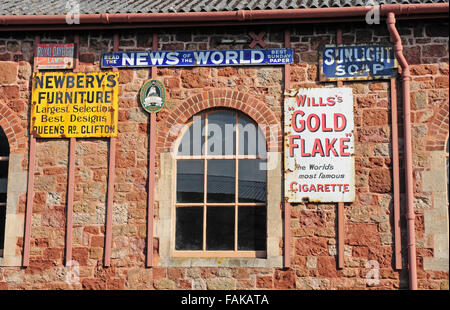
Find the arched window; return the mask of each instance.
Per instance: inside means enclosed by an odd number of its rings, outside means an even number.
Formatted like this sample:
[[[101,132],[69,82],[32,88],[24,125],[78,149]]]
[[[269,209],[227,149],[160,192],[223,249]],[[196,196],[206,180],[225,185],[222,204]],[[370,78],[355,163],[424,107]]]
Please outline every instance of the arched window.
[[[6,136],[2,128],[0,126],[0,257],[3,257],[4,243],[5,232],[6,214],[6,205],[7,183],[8,178],[9,156],[10,150],[8,141]]]
[[[267,199],[266,142],[263,133],[252,120],[238,112],[230,110],[211,110],[194,116],[184,128],[178,142],[176,158],[176,183],[174,249],[174,256],[213,257],[217,256],[232,257],[262,257],[266,255],[267,225]]]

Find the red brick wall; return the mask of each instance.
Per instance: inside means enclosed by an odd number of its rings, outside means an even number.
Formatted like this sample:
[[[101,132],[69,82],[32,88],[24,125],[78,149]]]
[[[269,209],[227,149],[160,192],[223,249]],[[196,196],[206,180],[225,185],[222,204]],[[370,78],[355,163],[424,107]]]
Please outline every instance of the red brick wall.
[[[393,270],[392,186],[390,108],[388,81],[346,82],[344,86],[351,87],[355,98],[356,154],[356,201],[345,206],[346,223],[345,240],[345,266],[341,271],[336,268],[337,251],[336,206],[332,204],[293,204],[291,223],[292,247],[292,267],[287,269],[269,268],[144,268],[145,255],[147,186],[148,116],[137,104],[137,93],[149,74],[148,69],[120,69],[119,130],[117,149],[113,225],[112,267],[103,268],[108,145],[107,139],[78,139],[75,181],[73,259],[79,261],[81,283],[72,285],[65,282],[64,254],[67,183],[68,140],[38,139],[36,168],[30,267],[23,269],[15,267],[0,267],[0,289],[36,288],[119,289],[209,288],[264,289],[406,289],[408,285],[406,242],[403,242],[404,270]],[[167,102],[157,118],[159,132],[164,132],[172,122],[182,121],[204,108],[215,106],[227,106],[240,109],[262,124],[282,124],[284,70],[282,66],[238,67],[158,68],[158,76],[167,88]],[[413,134],[415,194],[425,204],[430,201],[421,189],[421,173],[428,168],[427,152],[442,147],[448,128],[448,32],[446,23],[400,22],[399,28],[412,74],[411,91]],[[26,152],[33,42],[25,33],[8,37],[0,34],[0,66],[8,66],[0,75],[0,124],[5,129],[15,152]],[[222,39],[249,40],[248,31],[265,31],[267,47],[283,47],[284,29],[276,27],[241,28],[176,30],[159,33],[159,48],[166,50],[181,49],[248,48],[248,44],[221,44]],[[318,50],[321,45],[336,43],[336,25],[315,26],[302,25],[291,29],[291,40],[295,53],[295,63],[291,67],[291,84],[293,88],[335,86],[318,82]],[[419,283],[421,288],[430,289],[448,288],[448,272],[423,271],[422,257],[433,255],[433,245],[424,232],[424,211],[416,208],[416,227]],[[100,53],[112,50],[112,31],[80,33],[80,71],[98,71]],[[388,42],[389,36],[385,25],[371,27],[362,25],[343,25],[343,43]],[[148,31],[125,31],[120,34],[119,50],[141,50],[151,46],[151,36]],[[377,261],[380,267],[380,283],[371,287],[366,280],[369,259]],[[73,42],[73,33],[46,33],[41,36],[41,42]],[[169,140],[160,138],[158,151],[167,150]],[[19,202],[18,212],[24,213],[25,192]],[[23,240],[17,240],[17,251],[21,252]],[[157,178],[161,175],[158,161]],[[155,219],[159,216],[156,202]],[[185,106],[193,107],[185,112]]]

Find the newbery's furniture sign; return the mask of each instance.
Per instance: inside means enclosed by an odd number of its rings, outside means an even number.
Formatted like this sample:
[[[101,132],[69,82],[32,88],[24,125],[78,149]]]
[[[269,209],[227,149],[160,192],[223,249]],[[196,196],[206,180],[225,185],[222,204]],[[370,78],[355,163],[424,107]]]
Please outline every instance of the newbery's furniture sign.
[[[314,89],[302,89],[288,93],[285,100],[285,153],[285,198],[290,202],[300,202],[304,201],[317,202],[350,202],[355,200],[354,171],[354,140],[353,101],[351,88],[318,88]]]
[[[45,138],[80,137],[117,137],[118,107],[118,72],[68,73],[48,72],[50,73],[34,73],[33,80],[30,132],[36,137]]]

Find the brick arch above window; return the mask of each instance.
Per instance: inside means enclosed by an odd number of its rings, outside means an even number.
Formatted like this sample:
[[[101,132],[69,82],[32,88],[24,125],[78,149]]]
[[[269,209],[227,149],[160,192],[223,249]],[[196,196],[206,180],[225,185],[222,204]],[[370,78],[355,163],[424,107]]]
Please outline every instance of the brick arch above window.
[[[18,153],[25,152],[27,144],[26,143],[25,131],[22,125],[22,121],[16,114],[12,109],[10,109],[4,101],[0,101],[0,127],[2,127],[8,140],[10,147],[10,153]]]
[[[449,104],[448,100],[441,104],[439,108],[435,110],[433,117],[429,123],[427,135],[426,149],[430,151],[438,150],[442,151],[445,150],[446,143],[448,138],[449,128]]]
[[[218,90],[206,91],[191,97],[171,111],[162,124],[158,125],[157,135],[158,139],[157,144],[157,148],[158,152],[170,152],[173,142],[177,139],[179,131],[191,117],[204,110],[215,108],[228,108],[240,111],[252,118],[258,125],[265,126],[265,134],[267,143],[268,151],[272,151],[277,152],[281,151],[282,141],[282,137],[281,126],[274,112],[265,104],[260,100],[253,96],[243,92],[233,90],[224,89]]]

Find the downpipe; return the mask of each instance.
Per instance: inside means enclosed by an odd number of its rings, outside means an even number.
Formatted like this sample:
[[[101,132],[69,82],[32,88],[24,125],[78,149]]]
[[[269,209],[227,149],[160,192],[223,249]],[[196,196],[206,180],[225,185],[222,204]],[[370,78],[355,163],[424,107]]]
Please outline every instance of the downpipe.
[[[415,222],[413,184],[412,161],[411,121],[410,94],[410,84],[411,76],[409,66],[406,59],[403,54],[403,48],[401,38],[396,28],[395,12],[388,12],[386,21],[389,32],[394,43],[394,48],[396,57],[402,69],[402,84],[403,104],[404,146],[405,168],[406,192],[407,212],[406,216],[407,222],[407,240],[408,258],[409,280],[410,290],[417,290],[417,260],[416,251],[415,228]]]

